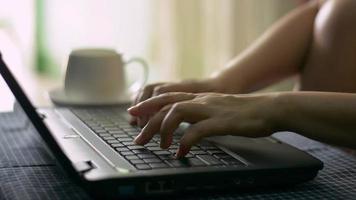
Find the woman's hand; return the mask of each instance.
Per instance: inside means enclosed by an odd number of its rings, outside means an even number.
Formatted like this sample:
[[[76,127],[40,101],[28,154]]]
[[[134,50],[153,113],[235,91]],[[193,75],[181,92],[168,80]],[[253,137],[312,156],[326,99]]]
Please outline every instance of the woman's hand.
[[[142,102],[128,109],[129,113],[135,117],[148,116],[152,116],[144,128],[134,141],[141,145],[147,144],[155,134],[159,133],[161,137],[161,142],[160,147],[167,148],[172,144],[174,131],[176,130],[181,122],[187,122],[192,124],[186,131],[179,142],[180,146],[176,154],[177,158],[185,156],[193,145],[199,142],[202,138],[215,135],[236,135],[250,137],[261,137],[268,136],[275,131],[275,117],[278,113],[274,105],[276,94],[254,95],[232,95],[213,93],[198,94],[177,92],[173,93],[168,93],[153,97]]]
[[[217,82],[215,79],[211,78],[211,79],[198,80],[192,81],[183,81],[175,83],[157,83],[148,85],[141,89],[133,102],[132,106],[133,106],[150,98],[164,93],[171,92],[187,92],[191,93],[212,92],[218,92],[219,90]],[[138,125],[142,127],[147,123],[150,117],[149,115],[142,115],[140,116],[132,116],[130,123],[133,125]]]

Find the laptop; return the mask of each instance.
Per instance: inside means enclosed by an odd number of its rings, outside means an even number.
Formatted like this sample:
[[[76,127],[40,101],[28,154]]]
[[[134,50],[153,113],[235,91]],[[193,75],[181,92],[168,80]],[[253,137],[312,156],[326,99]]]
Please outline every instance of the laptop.
[[[173,155],[178,147],[175,143],[167,150],[160,149],[159,144],[160,137],[155,136],[146,146],[140,146],[133,143],[133,138],[139,133],[140,128],[130,125],[128,121],[127,106],[89,107],[74,107],[46,108],[36,109],[30,101],[2,59],[0,53],[0,72],[13,94],[36,129],[60,164],[70,176],[92,195],[99,198],[130,198],[135,197],[176,194],[198,191],[217,191],[236,190],[250,188],[261,188],[290,185],[296,184],[313,179],[322,168],[324,163],[305,152],[301,151],[272,137],[254,139],[234,136],[223,136],[206,138],[192,148],[190,152],[184,159],[176,160]],[[190,124],[183,124],[175,133],[174,141],[176,144],[185,129]]]

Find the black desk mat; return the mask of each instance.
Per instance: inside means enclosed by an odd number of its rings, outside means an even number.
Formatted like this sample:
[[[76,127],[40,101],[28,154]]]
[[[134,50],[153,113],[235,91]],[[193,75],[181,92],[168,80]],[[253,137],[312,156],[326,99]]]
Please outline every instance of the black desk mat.
[[[4,113],[0,114],[0,199],[90,199],[90,197],[79,187],[72,182],[57,165],[55,161],[32,126],[21,112],[14,113]],[[265,191],[249,192],[229,194],[181,196],[173,199],[196,199],[221,200],[244,199],[356,199],[356,158],[340,150],[292,133],[279,133],[274,136],[278,138],[308,152],[323,161],[325,165],[324,168],[315,179],[309,182],[291,187],[281,188]]]

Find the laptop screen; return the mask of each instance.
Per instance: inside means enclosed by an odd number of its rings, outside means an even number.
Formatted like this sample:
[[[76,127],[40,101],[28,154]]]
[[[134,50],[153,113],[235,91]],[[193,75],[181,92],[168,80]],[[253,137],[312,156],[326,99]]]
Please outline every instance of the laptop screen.
[[[58,159],[62,162],[71,163],[64,154],[59,146],[53,137],[43,121],[42,117],[38,114],[35,108],[26,95],[24,91],[19,84],[2,58],[1,53],[0,54],[0,73],[9,88],[17,101],[25,113],[36,129],[47,145]]]

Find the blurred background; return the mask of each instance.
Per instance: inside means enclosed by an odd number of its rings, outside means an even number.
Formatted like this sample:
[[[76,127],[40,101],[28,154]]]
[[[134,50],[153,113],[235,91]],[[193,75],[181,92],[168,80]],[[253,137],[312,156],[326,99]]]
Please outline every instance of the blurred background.
[[[127,59],[133,56],[143,57],[150,64],[150,71],[149,82],[162,81],[172,81],[205,77],[223,67],[227,62],[250,44],[268,27],[276,20],[303,1],[291,0],[158,0],[77,0],[73,1],[65,0],[0,0],[0,49],[4,58],[8,64],[26,86],[28,93],[35,98],[44,95],[44,91],[62,84],[63,77],[69,53],[72,49],[88,47],[99,47],[112,48],[123,54]],[[0,84],[0,96],[7,91]],[[134,73],[127,72],[132,79]]]

